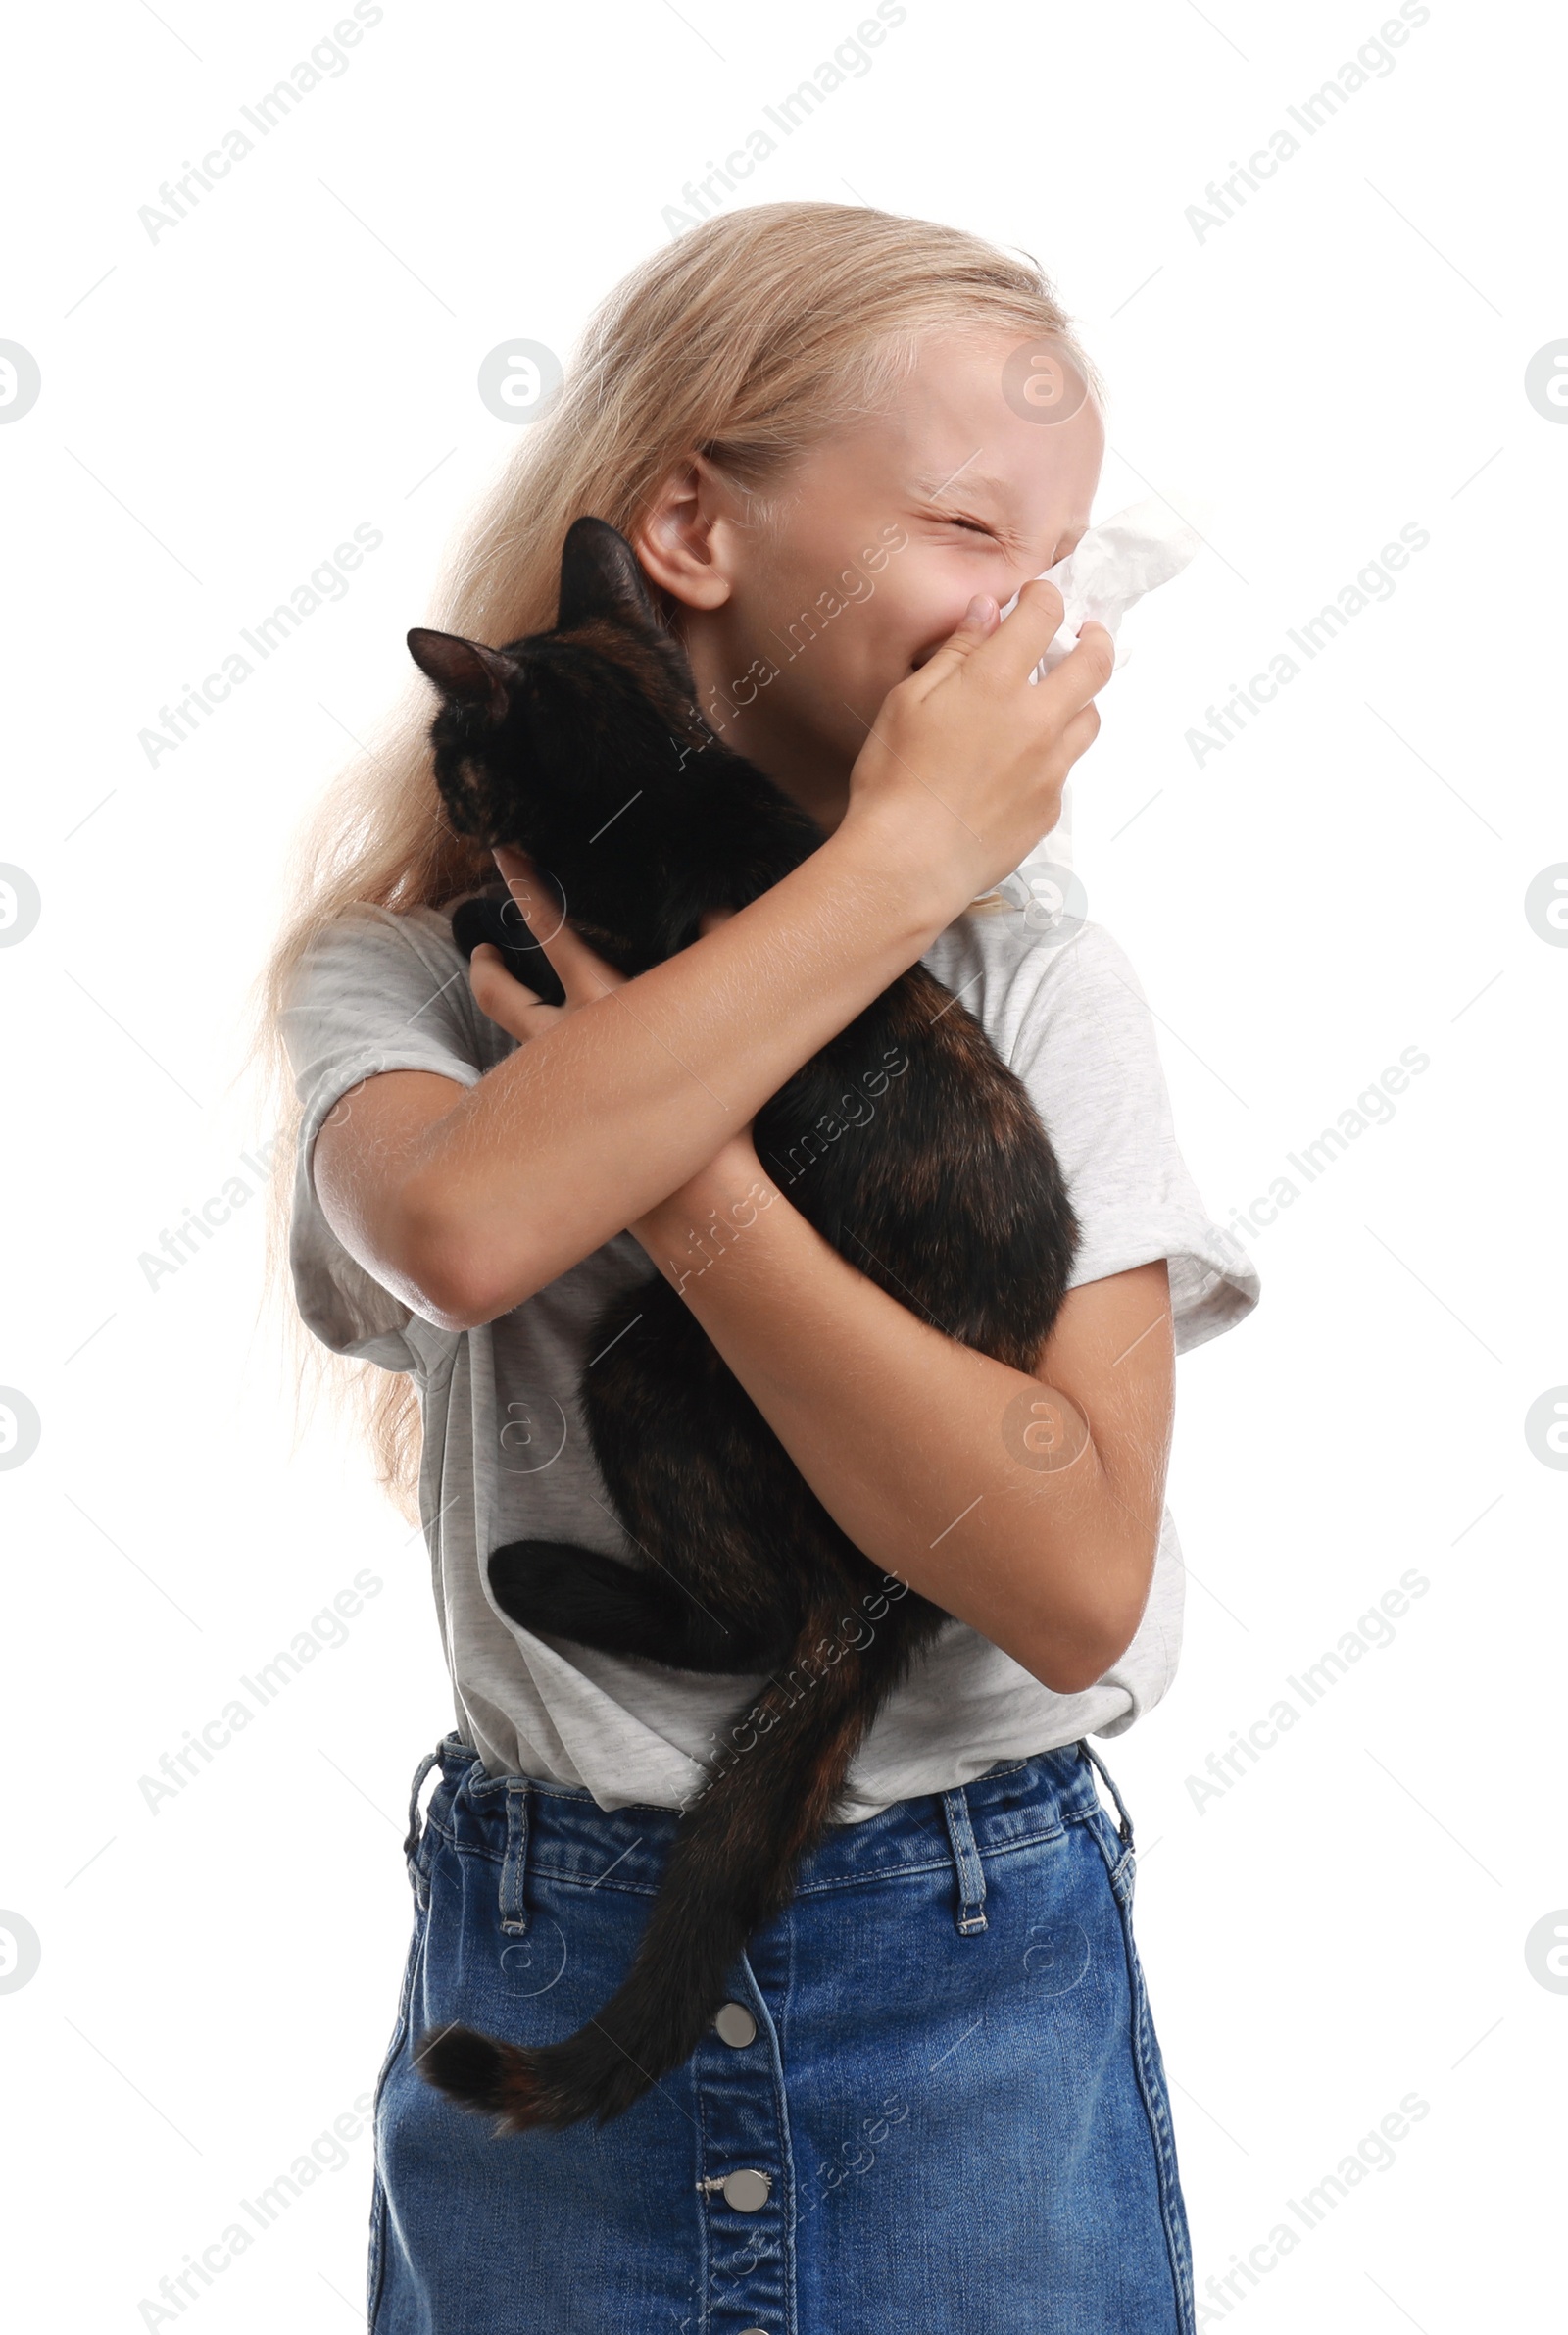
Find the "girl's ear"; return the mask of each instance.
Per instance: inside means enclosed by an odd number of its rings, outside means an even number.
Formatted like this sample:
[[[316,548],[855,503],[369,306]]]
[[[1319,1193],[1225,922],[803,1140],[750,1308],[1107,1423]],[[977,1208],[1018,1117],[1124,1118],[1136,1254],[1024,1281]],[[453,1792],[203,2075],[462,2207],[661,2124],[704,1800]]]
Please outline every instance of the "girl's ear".
[[[606,521],[586,515],[576,520],[567,530],[563,547],[557,630],[568,630],[596,619],[607,620],[634,631],[658,631],[662,628],[637,559],[627,539]]]
[[[415,627],[407,635],[407,643],[414,660],[449,703],[481,707],[497,721],[505,716],[510,702],[509,683],[516,671],[511,659],[480,643],[430,628]]]
[[[719,608],[730,596],[733,584],[725,563],[726,534],[714,534],[720,521],[745,525],[745,510],[738,507],[733,488],[710,458],[700,453],[674,467],[646,504],[638,529],[636,549],[646,573],[665,594],[688,610],[708,612]]]

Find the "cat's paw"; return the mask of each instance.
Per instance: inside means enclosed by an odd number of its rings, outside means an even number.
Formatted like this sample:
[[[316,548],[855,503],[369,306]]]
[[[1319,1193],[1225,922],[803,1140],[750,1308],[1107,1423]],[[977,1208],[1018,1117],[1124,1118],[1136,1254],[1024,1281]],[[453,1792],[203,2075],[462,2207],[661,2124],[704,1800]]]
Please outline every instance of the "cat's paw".
[[[480,895],[464,900],[452,914],[453,940],[465,959],[470,961],[475,947],[486,942],[500,949],[507,971],[547,1005],[564,1006],[566,994],[541,944],[536,941],[514,902]]]

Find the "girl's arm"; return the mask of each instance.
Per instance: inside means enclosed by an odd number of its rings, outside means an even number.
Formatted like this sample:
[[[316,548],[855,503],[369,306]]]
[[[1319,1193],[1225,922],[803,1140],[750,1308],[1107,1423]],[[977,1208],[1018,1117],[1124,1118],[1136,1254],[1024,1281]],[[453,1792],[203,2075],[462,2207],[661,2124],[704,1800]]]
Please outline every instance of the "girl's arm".
[[[1174,1402],[1174,1357],[1166,1263],[1161,1260],[1070,1290],[1032,1377],[975,1352],[914,1315],[834,1251],[765,1176],[747,1136],[630,1228],[682,1296],[832,1516],[867,1558],[980,1632],[1057,1693],[1089,1687],[1127,1649],[1146,1604],[1159,1534]]]
[[[1036,580],[1004,626],[987,599],[928,662],[890,692],[853,771],[850,805],[840,825],[797,870],[671,960],[584,1002],[454,1099],[452,1082],[411,1071],[372,1077],[326,1118],[316,1143],[315,1170],[322,1211],[344,1247],[379,1281],[443,1327],[467,1328],[513,1308],[620,1231],[705,1167],[790,1076],[922,955],[970,899],[1017,866],[1058,818],[1063,778],[1099,730],[1093,697],[1111,673],[1112,644],[1103,626],[1086,624],[1076,649],[1037,687],[1027,679],[1061,621],[1060,593]],[[552,938],[536,908],[530,919],[537,939]]]
[[[1056,1692],[1077,1692],[1102,1674],[1130,1644],[1144,1608],[1157,1549],[1173,1409],[1173,1346],[1166,1267],[1162,1260],[1071,1290],[1031,1375],[976,1353],[892,1298],[823,1240],[763,1173],[748,1130],[629,1228],[692,1310],[830,1514],[866,1556],[979,1630]],[[591,999],[630,985],[565,926],[547,951],[566,992],[563,1008],[544,1006],[509,975],[494,950],[476,951],[471,979],[485,1010],[528,1051]],[[418,1074],[393,1073],[369,1081],[371,1091]]]

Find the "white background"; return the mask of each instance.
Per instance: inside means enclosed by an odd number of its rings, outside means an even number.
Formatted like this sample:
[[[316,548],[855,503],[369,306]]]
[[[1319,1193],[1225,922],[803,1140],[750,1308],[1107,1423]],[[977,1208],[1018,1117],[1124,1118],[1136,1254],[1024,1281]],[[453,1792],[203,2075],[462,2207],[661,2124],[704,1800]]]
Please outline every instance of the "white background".
[[[1432,2],[1429,20],[1235,216],[1199,235],[1186,213],[1374,34],[1392,7],[1130,0],[1113,9],[909,4],[906,23],[749,181],[745,196],[851,199],[962,224],[1041,259],[1111,382],[1100,514],[1168,487],[1212,501],[1211,550],[1127,623],[1132,652],[1075,785],[1077,858],[1094,915],[1127,947],[1155,1010],[1185,1155],[1216,1218],[1250,1205],[1407,1047],[1430,1067],[1251,1246],[1265,1293],[1251,1319],[1183,1362],[1171,1497],[1192,1569],[1184,1662],[1168,1700],[1107,1754],[1140,1828],[1139,1933],[1172,2088],[1201,2291],[1413,2092],[1429,2112],[1292,2253],[1215,2306],[1256,2331],[1535,2324],[1561,2306],[1544,2233],[1560,2201],[1563,1996],[1527,1967],[1526,1935],[1568,1899],[1560,1742],[1565,1476],[1527,1446],[1528,1407],[1567,1379],[1558,1112],[1567,953],[1526,920],[1530,881],[1567,858],[1558,707],[1565,427],[1527,401],[1527,362],[1568,331],[1560,239],[1561,28],[1544,13]],[[519,334],[565,353],[593,304],[669,230],[663,210],[853,31],[857,7],[646,0],[579,13],[391,1],[350,59],[181,223],[150,239],[137,211],[331,29],[334,6],[125,5],[31,12],[5,102],[12,261],[0,329],[38,360],[40,400],[1,435],[12,692],[1,855],[41,888],[37,930],[1,956],[14,1110],[2,1381],[37,1406],[39,1449],[5,1476],[7,1816],[0,1897],[42,1940],[37,1975],[0,1999],[18,2322],[132,2329],[142,2303],[373,2084],[394,2019],[411,1906],[400,1848],[411,1768],[452,1720],[421,1543],[379,1498],[354,1441],[322,1416],[296,1451],[270,1335],[255,1333],[259,1207],[153,1291],[137,1262],[267,1131],[235,1076],[238,1005],[280,915],[280,858],[300,814],[398,689],[448,533],[516,440],[475,394],[480,359]],[[341,2328],[363,2315],[368,2138],[183,2311],[204,2329]],[[385,543],[202,730],[150,768],[137,733],[364,521]],[[138,1784],[365,1566],[383,1584],[346,1635],[155,1815]],[[1431,542],[1249,728],[1200,766],[1185,735],[1412,521]],[[1430,1588],[1298,1724],[1200,1808],[1189,1783],[1413,1566]]]

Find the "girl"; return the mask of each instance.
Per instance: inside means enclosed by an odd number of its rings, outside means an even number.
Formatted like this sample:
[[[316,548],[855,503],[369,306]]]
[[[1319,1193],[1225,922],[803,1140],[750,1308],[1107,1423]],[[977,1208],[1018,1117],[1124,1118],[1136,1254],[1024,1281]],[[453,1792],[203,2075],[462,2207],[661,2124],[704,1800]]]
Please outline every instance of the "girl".
[[[288,1252],[300,1315],[326,1350],[373,1366],[372,1421],[387,1482],[418,1490],[458,1723],[416,1771],[407,1847],[415,1926],[397,2025],[377,2088],[368,2312],[375,2335],[682,2329],[762,2335],[862,2335],[871,2327],[1150,2335],[1194,2327],[1190,2255],[1164,2079],[1131,1931],[1132,1826],[1102,1810],[1088,1735],[1121,1733],[1166,1690],[1180,1638],[1181,1558],[1163,1502],[1176,1353],[1226,1328],[1257,1300],[1249,1260],[1209,1219],[1178,1154],[1149,1015],[1126,957],[1099,926],[1054,929],[995,891],[1058,821],[1064,776],[1095,737],[1111,644],[1096,624],[1046,683],[1026,685],[1062,614],[1043,571],[1087,528],[1104,444],[1098,378],[1039,271],[950,228],[845,206],[777,203],[711,220],[637,270],[595,317],[563,393],[482,513],[433,623],[497,645],[551,624],[564,529],[586,512],[621,528],[691,661],[707,720],[815,817],[827,839],[806,864],[662,966],[626,981],[594,955],[518,854],[493,856],[566,991],[546,1007],[485,948],[465,968],[449,914],[496,871],[445,823],[427,765],[425,693],[305,848],[313,889],[272,963],[270,997],[298,1088]],[[484,1560],[504,1540],[548,1536],[640,1562],[606,1501],[573,1403],[594,1315],[649,1259],[673,1281],[821,1501],[864,1555],[954,1616],[863,1743],[837,1822],[733,1973],[733,1994],[699,2052],[613,2122],[498,2137],[420,2077],[419,2039],[451,2019],[527,2045],[572,2033],[624,1974],[684,1808],[763,1679],[684,1674],[524,1632],[490,1601]],[[819,1237],[763,1175],[748,1130],[761,1103],[917,958],[958,994],[1031,1091],[1055,1144],[1083,1231],[1072,1289],[1032,1376],[974,1353],[891,1298]]]

